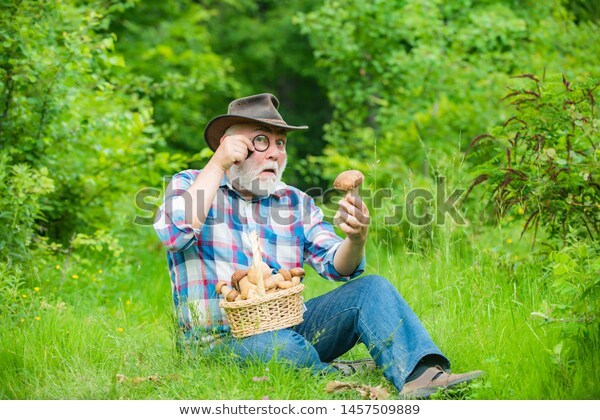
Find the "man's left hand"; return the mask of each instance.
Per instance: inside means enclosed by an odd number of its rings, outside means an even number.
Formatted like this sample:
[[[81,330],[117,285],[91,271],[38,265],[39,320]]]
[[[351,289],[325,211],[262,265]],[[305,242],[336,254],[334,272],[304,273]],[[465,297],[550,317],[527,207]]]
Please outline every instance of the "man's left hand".
[[[358,196],[347,194],[344,198],[339,201],[339,209],[334,219],[334,223],[345,233],[350,241],[363,244],[366,242],[370,220],[369,210],[361,198]]]

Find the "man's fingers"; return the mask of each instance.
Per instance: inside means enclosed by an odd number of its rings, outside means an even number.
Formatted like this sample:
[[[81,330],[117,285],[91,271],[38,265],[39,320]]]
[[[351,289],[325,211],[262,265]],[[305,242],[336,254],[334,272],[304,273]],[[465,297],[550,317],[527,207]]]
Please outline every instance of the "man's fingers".
[[[255,150],[254,146],[252,142],[248,137],[244,136],[240,136],[248,151],[253,151]]]
[[[226,142],[233,148],[242,148],[246,150],[253,151],[255,150],[252,141],[248,137],[241,135],[233,135],[229,136],[226,136],[224,140]]]
[[[248,154],[249,153],[247,148],[240,145],[235,145],[233,150],[232,152],[232,156],[234,160],[234,163],[237,164],[243,162],[246,158]]]
[[[357,235],[361,233],[361,228],[356,228],[345,222],[341,222],[338,226],[346,235]]]
[[[340,210],[343,210],[346,214],[354,216],[359,221],[364,224],[369,224],[370,218],[369,214],[368,209],[361,199],[361,206],[357,207],[345,199],[341,199],[339,203]]]
[[[334,224],[340,226],[344,224],[353,229],[359,230],[363,228],[368,225],[357,218],[351,215],[347,212],[344,209],[340,208],[334,217]]]
[[[346,197],[346,201],[353,206],[359,209],[363,214],[368,215],[369,215],[369,211],[368,208],[360,196],[357,196],[349,195]]]

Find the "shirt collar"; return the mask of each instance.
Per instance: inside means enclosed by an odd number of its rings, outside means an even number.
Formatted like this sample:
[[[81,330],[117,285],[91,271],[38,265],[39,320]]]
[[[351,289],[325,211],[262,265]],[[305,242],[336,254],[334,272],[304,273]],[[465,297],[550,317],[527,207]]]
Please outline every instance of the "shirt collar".
[[[264,197],[253,197],[251,201],[258,201],[265,198],[272,197],[279,199],[284,196],[285,192],[287,188],[287,184],[281,181],[276,184],[276,189],[270,196]],[[224,187],[230,190],[239,196],[244,199],[239,193],[232,185],[226,173],[224,175],[221,181],[220,187]]]

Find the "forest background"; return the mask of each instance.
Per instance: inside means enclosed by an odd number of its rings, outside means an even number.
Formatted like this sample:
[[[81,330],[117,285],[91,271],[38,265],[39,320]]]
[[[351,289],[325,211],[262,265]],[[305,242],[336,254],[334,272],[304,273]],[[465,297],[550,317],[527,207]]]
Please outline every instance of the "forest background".
[[[212,155],[201,138],[205,124],[214,116],[224,113],[231,99],[260,92],[274,92],[289,123],[310,125],[309,131],[290,134],[285,182],[310,192],[332,219],[337,196],[328,189],[336,173],[353,167],[366,173],[364,193],[372,212],[367,272],[385,275],[397,286],[458,370],[484,369],[487,377],[467,388],[438,398],[511,399],[597,399],[600,395],[600,240],[598,85],[600,81],[600,5],[585,0],[371,0],[212,1],[170,0],[0,1],[0,399],[126,399],[296,399],[357,398],[355,393],[325,394],[327,379],[271,363],[267,366],[242,366],[205,357],[188,358],[175,352],[175,330],[165,254],[150,225],[168,178],[184,168],[200,168]],[[337,287],[307,273],[305,299]],[[388,385],[378,373],[355,376],[356,382]],[[363,357],[367,350],[358,348],[346,357]]]

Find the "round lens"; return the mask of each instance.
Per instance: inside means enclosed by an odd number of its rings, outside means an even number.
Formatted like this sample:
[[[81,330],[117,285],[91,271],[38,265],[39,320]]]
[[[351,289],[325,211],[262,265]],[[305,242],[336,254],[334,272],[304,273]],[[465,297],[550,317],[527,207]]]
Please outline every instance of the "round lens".
[[[260,152],[265,151],[268,149],[269,145],[269,138],[264,135],[258,135],[253,139],[253,143],[255,150]]]

